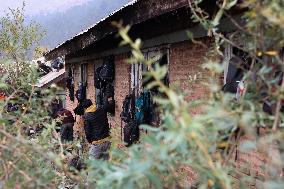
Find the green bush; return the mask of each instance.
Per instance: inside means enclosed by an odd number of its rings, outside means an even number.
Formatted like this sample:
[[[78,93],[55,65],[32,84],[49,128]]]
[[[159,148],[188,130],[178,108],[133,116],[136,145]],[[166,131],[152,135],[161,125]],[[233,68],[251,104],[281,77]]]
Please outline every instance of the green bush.
[[[218,9],[213,16],[203,11],[199,6],[200,1],[189,1],[191,10],[193,14],[192,20],[202,24],[210,36],[215,39],[215,45],[208,54],[208,58],[204,63],[204,67],[210,71],[212,76],[206,84],[209,89],[208,99],[193,102],[189,102],[184,98],[191,90],[181,92],[175,87],[167,87],[159,80],[166,75],[166,67],[152,68],[153,60],[146,60],[141,51],[141,40],[132,41],[128,35],[130,27],[123,27],[121,23],[114,24],[119,28],[119,34],[123,39],[122,45],[130,45],[134,59],[129,62],[135,63],[141,62],[149,66],[150,69],[145,78],[154,77],[155,81],[149,84],[148,88],[157,86],[167,96],[156,99],[162,112],[161,116],[162,122],[160,128],[153,128],[149,126],[142,126],[150,132],[141,139],[141,143],[133,145],[129,150],[112,149],[110,162],[87,160],[87,170],[79,172],[69,169],[66,163],[66,159],[70,154],[57,137],[53,135],[55,124],[49,120],[47,112],[49,102],[52,97],[52,91],[43,92],[45,98],[34,98],[35,85],[38,75],[33,66],[23,66],[25,70],[15,78],[13,72],[6,72],[0,83],[1,90],[9,91],[12,102],[24,104],[24,108],[12,114],[6,111],[7,101],[0,103],[0,163],[2,167],[0,171],[0,187],[7,188],[21,187],[26,188],[63,188],[67,186],[74,188],[189,188],[231,188],[235,187],[229,173],[236,171],[231,165],[231,156],[237,144],[242,152],[256,150],[271,159],[265,168],[269,176],[265,181],[263,187],[270,188],[281,188],[283,180],[279,175],[283,165],[283,131],[281,127],[283,119],[283,115],[280,111],[284,88],[284,81],[280,87],[272,74],[279,70],[283,71],[283,60],[278,51],[283,47],[284,31],[284,3],[280,0],[265,0],[261,1],[249,0],[243,2],[240,6],[247,7],[244,16],[246,20],[245,26],[239,26],[238,36],[241,41],[246,41],[248,45],[240,47],[228,36],[224,36],[219,30],[219,24],[221,19],[229,15],[229,10],[236,6],[237,0],[221,1]],[[245,73],[246,83],[246,91],[243,97],[237,102],[232,95],[222,93],[216,76],[223,72],[224,66],[216,57],[222,55],[220,48],[227,43],[242,49],[250,55],[250,69]],[[11,47],[6,45],[6,39],[16,40],[21,31],[28,31],[29,26],[24,30],[18,30],[9,37],[0,38],[1,54],[5,58],[1,61],[10,62],[9,66],[15,64],[18,72],[19,66],[28,64],[24,57],[32,43],[36,37],[23,35],[28,39],[15,41]],[[17,23],[22,21],[22,12],[12,11],[13,17],[5,17],[1,24],[5,28],[13,28]],[[44,130],[32,139],[23,134],[23,128],[32,127],[42,125]],[[263,102],[268,99],[273,105],[273,115],[271,116],[263,112],[262,108]],[[240,188],[249,188],[247,183],[251,180],[255,180],[253,176],[240,178]],[[203,114],[194,116],[189,115],[190,109],[202,105]],[[234,139],[246,134],[254,137],[241,145]],[[255,131],[259,127],[266,128],[266,135],[257,135]],[[0,36],[6,36],[10,35],[8,30],[1,28]],[[271,158],[270,151],[275,151],[280,154],[279,158]],[[18,55],[14,56],[18,51],[13,45],[23,48]],[[250,79],[255,73],[258,77],[257,81]],[[15,79],[12,86],[6,78]],[[31,29],[35,31],[26,34],[37,35],[36,29]],[[14,98],[19,92],[24,94],[24,98],[18,96]],[[202,42],[192,39],[193,43],[203,44]],[[27,27],[20,23],[19,27]],[[18,42],[26,44],[19,46]],[[2,23],[13,23],[7,25]]]

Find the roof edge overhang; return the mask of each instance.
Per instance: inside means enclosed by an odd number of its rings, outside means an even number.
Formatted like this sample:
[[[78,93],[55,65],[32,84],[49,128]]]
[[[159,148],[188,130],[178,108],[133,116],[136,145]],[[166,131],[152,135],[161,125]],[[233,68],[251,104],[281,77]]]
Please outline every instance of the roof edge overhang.
[[[103,19],[94,25],[61,44],[44,55],[47,60],[51,60],[57,57],[61,56],[65,56],[76,52],[80,50],[84,49],[94,43],[101,40],[106,37],[117,32],[117,29],[110,24],[114,21],[118,21],[123,20],[123,24],[132,26],[143,22],[147,20],[164,14],[168,12],[173,11],[180,8],[188,6],[188,0],[175,0],[174,2],[171,0],[134,0],[129,3],[120,9],[116,11],[107,17]]]

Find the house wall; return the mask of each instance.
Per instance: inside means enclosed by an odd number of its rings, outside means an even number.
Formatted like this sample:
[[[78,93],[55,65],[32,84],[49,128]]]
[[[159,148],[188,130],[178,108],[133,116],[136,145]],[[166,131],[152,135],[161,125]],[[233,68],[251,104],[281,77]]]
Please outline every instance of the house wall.
[[[228,163],[234,169],[230,171],[229,175],[231,176],[232,181],[232,185],[236,188],[243,188],[240,185],[242,179],[249,188],[254,189],[264,188],[263,185],[266,178],[268,178],[267,168],[270,161],[268,157],[259,151],[252,149],[248,151],[242,150],[240,146],[245,143],[249,141],[256,141],[255,137],[246,135],[241,137],[237,142],[239,145],[233,148],[233,152],[230,157]],[[273,157],[277,157],[278,153],[276,150],[272,150],[270,155]],[[246,177],[247,181],[244,180]]]
[[[170,84],[178,83],[180,87],[181,91],[187,91],[187,100],[196,100],[207,99],[210,90],[202,84],[209,79],[213,75],[207,70],[200,67],[204,62],[206,57],[208,57],[208,50],[212,41],[208,38],[204,38],[200,40],[205,46],[200,45],[187,42],[176,43],[171,45],[170,52],[170,67],[169,71],[170,75]],[[235,168],[230,174],[235,188],[241,188],[240,183],[240,178],[249,178],[252,180],[245,184],[251,188],[261,188],[265,180],[269,176],[266,170],[269,160],[265,155],[256,150],[244,151],[240,149],[241,144],[246,142],[249,140],[256,140],[251,136],[244,135],[238,141],[238,146],[234,150],[229,161],[230,165]],[[189,110],[192,115],[196,115],[202,113],[202,107],[195,107]],[[187,171],[190,178],[191,176],[190,182],[194,182],[195,174],[190,168]],[[279,155],[276,149],[271,151],[273,157],[278,157]],[[221,84],[222,80],[222,76],[213,76],[217,78]],[[189,78],[193,78],[196,74],[196,80],[191,83]]]
[[[186,92],[187,96],[186,97],[187,100],[196,100],[207,99],[209,92],[207,87],[202,84],[207,80],[210,75],[209,71],[205,69],[201,68],[201,67],[205,60],[211,42],[209,38],[204,38],[200,41],[206,46],[203,46],[189,42],[184,42],[172,44],[170,50],[170,57],[169,78],[171,84],[176,84],[180,87],[181,91]],[[202,109],[201,107],[195,107],[190,110],[191,115],[200,114]],[[196,78],[193,82],[193,80],[196,76]]]
[[[115,56],[115,79],[114,83],[115,95],[116,107],[115,116],[109,116],[109,122],[112,127],[116,127],[120,126],[120,115],[122,108],[123,101],[126,95],[129,94],[130,78],[130,65],[124,60],[127,60],[127,56],[128,55],[124,54],[119,55]],[[87,80],[87,98],[92,100],[94,104],[96,101],[96,94],[94,84],[94,64],[102,64],[103,59],[90,60],[82,62],[88,64],[87,71],[88,75]],[[68,64],[68,60],[66,60],[67,64],[66,70],[68,70],[69,66],[74,66],[74,68],[75,92],[78,88],[78,84],[80,80],[80,66],[81,62],[74,63],[72,64]],[[83,136],[83,121],[81,116],[73,115],[76,116],[75,131],[77,133],[81,136]],[[78,103],[77,98],[73,103],[69,97],[69,92],[66,88],[66,108],[72,112],[76,107]]]
[[[208,71],[201,68],[203,62],[208,50],[208,48],[189,42],[182,42],[174,44],[170,45],[169,63],[169,71],[170,83],[180,85],[182,90],[190,89],[189,91],[188,100],[196,100],[206,98],[208,91],[206,87],[202,84],[208,77]],[[110,116],[109,118],[111,126],[120,126],[121,122],[120,115],[122,108],[124,97],[130,93],[130,78],[131,66],[126,61],[128,57],[126,53],[115,56],[115,79],[114,83],[115,93],[116,109],[115,116]],[[75,83],[75,92],[77,89],[80,75],[79,71],[80,63],[88,63],[87,98],[88,98],[95,102],[94,71],[94,64],[102,64],[102,57],[101,59],[91,60],[81,62],[73,63],[74,67]],[[67,109],[72,110],[77,106],[77,100],[70,102],[68,89],[66,93],[67,94],[66,101]],[[80,116],[76,116],[76,123],[75,130],[82,132],[82,121]],[[189,111],[193,114],[197,114],[201,112],[201,107],[196,107]],[[194,77],[197,73],[197,80],[191,84],[189,83],[190,77]],[[205,45],[210,45],[210,39],[203,39]],[[67,67],[70,65],[66,59]]]
[[[81,120],[80,116],[75,115],[73,111],[76,107],[78,103],[77,99],[75,98],[74,102],[70,100],[69,93],[69,92],[68,88],[65,88],[66,92],[66,109],[70,110],[73,114],[75,118],[76,121],[74,127],[75,136],[78,136],[78,131],[79,133],[82,123],[82,118]],[[75,66],[68,64],[68,60],[66,60],[66,70],[69,70],[70,67],[73,67],[74,71],[74,91],[77,91],[78,89],[79,75],[80,77],[79,70],[80,63],[78,62],[73,65]]]
[[[169,77],[171,86],[178,85],[183,92],[187,91],[187,100],[199,100],[208,98],[209,89],[202,84],[212,76],[208,70],[201,68],[201,66],[204,62],[212,42],[209,38],[203,38],[201,41],[204,45],[195,44],[188,41],[176,43],[170,45],[169,62]],[[236,186],[238,185],[240,177],[244,175],[255,178],[253,182],[247,184],[252,188],[256,188],[257,185],[263,181],[266,175],[263,169],[267,160],[258,151],[242,152],[237,147],[231,158],[230,164],[231,163],[236,167],[235,171],[231,173],[231,175]],[[122,110],[123,101],[126,95],[128,95],[130,91],[130,78],[131,66],[126,61],[128,57],[127,54],[122,54],[118,55],[115,55],[115,78],[114,85],[115,91],[116,111],[114,117],[109,116],[110,123],[112,127],[120,127],[121,122],[120,119],[120,114]],[[94,64],[98,64],[102,63],[102,59],[97,59],[95,60],[84,61],[84,63],[88,63],[88,79],[87,98],[89,98],[95,103],[94,72]],[[84,137],[82,134],[83,128],[83,122],[81,117],[76,116],[76,120],[75,131],[79,133]],[[79,73],[80,62],[74,63],[75,67],[75,92],[77,89],[80,74]],[[68,92],[67,90],[66,104],[68,109],[72,111],[77,106],[77,99],[74,103],[70,101]],[[202,113],[202,107],[195,107],[189,110],[192,115],[194,115]],[[194,175],[194,173],[191,169],[187,169],[190,175]],[[241,143],[247,139],[245,135],[241,140]],[[197,78],[192,82],[190,82],[191,78]],[[67,59],[67,65],[70,66]]]
[[[113,120],[112,118],[112,126],[118,126],[118,128],[121,124],[120,114],[122,111],[123,102],[125,98],[130,92],[130,77],[131,65],[128,63],[126,61],[128,57],[127,54],[123,54],[115,56],[115,82],[114,86],[115,92],[115,99],[116,105],[115,116]]]

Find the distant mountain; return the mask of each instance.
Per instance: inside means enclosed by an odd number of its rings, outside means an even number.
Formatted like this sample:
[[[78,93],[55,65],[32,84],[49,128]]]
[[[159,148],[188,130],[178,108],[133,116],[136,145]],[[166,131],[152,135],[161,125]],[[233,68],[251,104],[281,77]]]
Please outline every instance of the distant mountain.
[[[51,14],[32,16],[34,17],[29,18],[39,23],[46,32],[46,35],[42,41],[41,45],[45,47],[52,48],[63,42],[85,29],[89,27],[98,21],[124,5],[130,1],[128,0],[94,0],[82,5],[73,7],[64,12],[50,13]],[[60,7],[57,8],[60,9]]]

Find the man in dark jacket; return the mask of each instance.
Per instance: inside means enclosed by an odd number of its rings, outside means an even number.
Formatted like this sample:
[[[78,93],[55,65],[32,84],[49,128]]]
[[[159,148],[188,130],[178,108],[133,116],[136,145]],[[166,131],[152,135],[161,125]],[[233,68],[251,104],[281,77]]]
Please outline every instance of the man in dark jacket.
[[[100,159],[107,160],[109,159],[109,155],[107,151],[108,151],[111,145],[110,138],[110,130],[108,121],[107,114],[113,105],[113,103],[110,103],[107,99],[105,102],[103,106],[99,108],[97,108],[95,104],[94,106],[90,99],[86,99],[84,103],[85,112],[84,117],[84,128],[87,140],[89,142],[90,146],[89,152],[90,158]]]

